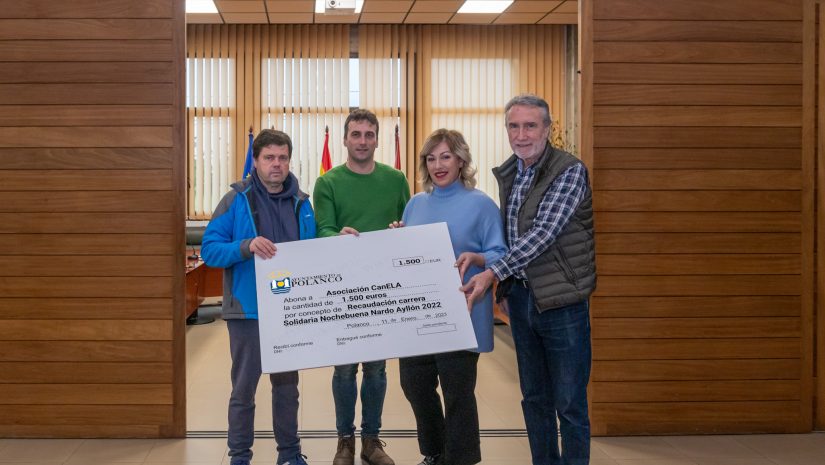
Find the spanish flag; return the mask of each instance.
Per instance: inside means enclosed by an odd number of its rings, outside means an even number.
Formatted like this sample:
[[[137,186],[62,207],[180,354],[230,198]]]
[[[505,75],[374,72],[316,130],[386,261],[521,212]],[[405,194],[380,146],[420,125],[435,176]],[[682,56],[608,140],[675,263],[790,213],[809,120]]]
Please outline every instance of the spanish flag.
[[[329,131],[328,126],[325,129],[325,137],[320,168],[320,175],[324,174],[332,168],[331,157],[328,144],[329,140]]]

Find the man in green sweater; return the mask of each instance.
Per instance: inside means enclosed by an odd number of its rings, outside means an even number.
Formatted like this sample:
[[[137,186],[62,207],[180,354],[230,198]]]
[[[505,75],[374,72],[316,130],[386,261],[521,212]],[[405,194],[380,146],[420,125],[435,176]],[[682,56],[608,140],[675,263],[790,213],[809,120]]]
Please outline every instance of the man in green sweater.
[[[375,114],[367,110],[359,109],[350,113],[345,122],[344,144],[349,152],[346,163],[330,170],[316,181],[313,196],[319,237],[366,232],[384,229],[392,222],[401,219],[406,204],[410,197],[409,185],[403,173],[373,159],[378,140],[379,124]],[[387,382],[384,360],[364,363],[361,389],[362,419],[361,424],[362,460],[369,465],[394,465],[394,461],[383,450],[384,443],[378,438]],[[336,426],[339,439],[333,465],[353,465],[355,445],[355,408],[358,392],[356,377],[358,363],[335,367],[332,383],[336,414]]]

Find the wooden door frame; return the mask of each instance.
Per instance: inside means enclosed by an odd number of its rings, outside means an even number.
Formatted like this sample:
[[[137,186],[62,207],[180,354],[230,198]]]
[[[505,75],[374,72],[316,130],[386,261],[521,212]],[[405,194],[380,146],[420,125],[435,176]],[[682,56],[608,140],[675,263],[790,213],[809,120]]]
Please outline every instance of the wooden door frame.
[[[805,58],[808,62],[805,67],[805,74],[810,77],[816,97],[806,101],[815,120],[811,123],[817,128],[815,134],[811,134],[812,141],[802,141],[810,144],[810,171],[805,179],[809,180],[811,201],[815,210],[810,214],[813,229],[812,239],[818,252],[813,265],[813,274],[815,297],[812,302],[813,312],[816,318],[811,325],[816,343],[815,348],[813,424],[815,430],[825,429],[825,303],[825,208],[825,143],[825,68],[825,49],[822,45],[825,41],[825,28],[821,23],[825,4],[825,0],[804,0],[806,19],[811,25],[804,35]],[[816,20],[818,15],[820,19],[818,28]],[[817,35],[819,46],[817,50]]]

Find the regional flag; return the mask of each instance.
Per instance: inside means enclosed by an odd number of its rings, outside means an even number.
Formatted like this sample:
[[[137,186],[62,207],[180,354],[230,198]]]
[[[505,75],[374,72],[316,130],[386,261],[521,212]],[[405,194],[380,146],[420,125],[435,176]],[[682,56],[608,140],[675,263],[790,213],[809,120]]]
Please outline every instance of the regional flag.
[[[325,137],[320,168],[320,175],[324,174],[332,168],[331,157],[329,149],[329,131],[328,126],[325,129]]]

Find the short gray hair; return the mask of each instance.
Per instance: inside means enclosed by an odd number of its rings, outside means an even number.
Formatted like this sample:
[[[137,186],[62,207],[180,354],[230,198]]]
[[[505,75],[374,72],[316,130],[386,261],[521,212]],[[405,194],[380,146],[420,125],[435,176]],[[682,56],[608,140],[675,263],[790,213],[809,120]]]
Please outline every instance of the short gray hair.
[[[546,100],[545,100],[535,94],[525,93],[513,97],[505,106],[505,116],[512,107],[517,105],[535,107],[543,110],[543,121],[546,127],[551,126],[551,121],[549,105]]]

